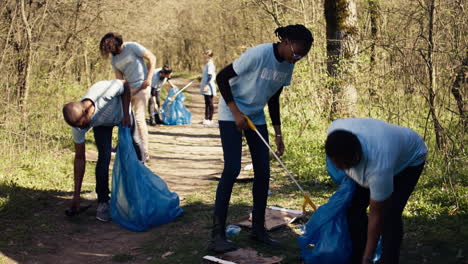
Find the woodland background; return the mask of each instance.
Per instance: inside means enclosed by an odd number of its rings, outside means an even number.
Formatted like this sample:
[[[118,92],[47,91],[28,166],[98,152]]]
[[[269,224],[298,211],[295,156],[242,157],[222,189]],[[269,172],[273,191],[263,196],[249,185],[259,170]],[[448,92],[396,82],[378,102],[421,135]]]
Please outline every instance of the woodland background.
[[[468,233],[466,227],[468,183],[466,153],[468,52],[466,1],[458,0],[249,0],[181,0],[177,1],[109,0],[1,0],[0,11],[0,216],[8,214],[11,200],[6,191],[14,187],[66,190],[70,189],[71,162],[66,154],[72,147],[71,135],[61,115],[61,108],[64,103],[81,97],[89,86],[96,81],[114,78],[110,64],[99,55],[99,40],[106,33],[112,31],[121,33],[125,41],[136,41],[149,49],[157,56],[157,66],[167,63],[174,68],[175,73],[200,74],[203,66],[202,50],[212,49],[217,70],[230,63],[249,47],[262,43],[278,41],[273,32],[276,27],[291,24],[304,24],[314,33],[315,42],[308,56],[296,64],[292,85],[286,88],[280,100],[287,151],[285,159],[289,167],[304,181],[325,181],[323,143],[327,127],[332,119],[351,116],[380,118],[388,122],[412,128],[423,136],[429,149],[428,163],[415,196],[415,202],[408,205],[406,214],[424,216],[426,223],[435,221],[438,225],[433,234],[449,232],[457,245],[463,245]],[[455,244],[450,254],[460,253]],[[462,253],[467,255],[466,244]]]

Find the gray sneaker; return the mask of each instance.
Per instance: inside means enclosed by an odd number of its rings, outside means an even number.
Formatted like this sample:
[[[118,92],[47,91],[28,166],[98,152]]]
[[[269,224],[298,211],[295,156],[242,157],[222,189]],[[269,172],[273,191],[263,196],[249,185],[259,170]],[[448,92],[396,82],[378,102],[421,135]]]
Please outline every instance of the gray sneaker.
[[[108,203],[106,202],[101,202],[103,203],[99,203],[98,206],[96,215],[96,219],[103,222],[107,222],[110,221],[110,208]]]

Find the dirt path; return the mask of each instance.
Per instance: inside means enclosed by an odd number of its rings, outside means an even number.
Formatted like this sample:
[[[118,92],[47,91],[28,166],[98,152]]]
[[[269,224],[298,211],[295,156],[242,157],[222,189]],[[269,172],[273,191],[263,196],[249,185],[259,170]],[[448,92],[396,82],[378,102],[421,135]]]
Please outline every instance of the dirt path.
[[[218,127],[204,127],[200,123],[204,116],[204,101],[202,96],[198,94],[198,83],[194,83],[185,93],[189,99],[186,104],[193,115],[192,124],[183,126],[160,126],[150,127],[150,160],[147,164],[155,173],[166,181],[171,190],[178,193],[184,206],[184,197],[193,192],[210,189],[215,190],[214,177],[219,176],[222,170],[222,152]],[[143,242],[156,237],[158,230],[152,229],[146,232],[136,233],[122,228],[114,223],[101,223],[95,219],[95,206],[77,221],[70,221],[65,218],[56,218],[61,232],[53,232],[49,235],[39,235],[35,237],[33,243],[35,247],[19,256],[8,256],[4,263],[85,263],[89,264],[100,263],[111,263],[113,258],[130,254],[135,258],[130,263],[146,263],[152,259],[140,251]],[[63,216],[64,204],[62,203],[49,213]],[[177,79],[173,82],[181,88],[189,80]],[[244,158],[244,165],[248,163],[248,159]],[[243,173],[245,178],[250,173]]]

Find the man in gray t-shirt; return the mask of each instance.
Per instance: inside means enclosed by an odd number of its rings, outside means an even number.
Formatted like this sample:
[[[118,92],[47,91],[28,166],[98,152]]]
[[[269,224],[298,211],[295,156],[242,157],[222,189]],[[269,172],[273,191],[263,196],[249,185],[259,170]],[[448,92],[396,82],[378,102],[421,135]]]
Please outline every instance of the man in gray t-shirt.
[[[85,153],[85,134],[93,127],[95,141],[98,151],[98,158],[96,166],[96,191],[98,198],[98,208],[96,218],[101,221],[105,222],[110,220],[108,200],[109,202],[109,188],[108,184],[109,172],[109,166],[111,158],[112,131],[114,126],[121,124],[124,126],[131,126],[133,134],[134,143],[138,157],[142,160],[141,154],[142,154],[137,131],[132,124],[130,113],[130,89],[126,81],[120,80],[113,80],[109,81],[101,81],[94,84],[80,101],[67,103],[63,108],[63,114],[65,121],[71,126],[75,145],[74,172],[74,192],[70,209],[66,211],[67,215],[72,216],[80,212],[85,207],[80,207],[80,196],[82,181],[84,176],[86,160]]]

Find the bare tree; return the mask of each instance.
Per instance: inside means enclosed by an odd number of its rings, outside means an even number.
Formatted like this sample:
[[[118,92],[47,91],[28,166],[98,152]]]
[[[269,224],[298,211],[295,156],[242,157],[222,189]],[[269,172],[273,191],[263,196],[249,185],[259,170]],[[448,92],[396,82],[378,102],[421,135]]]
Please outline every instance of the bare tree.
[[[468,124],[467,118],[468,120],[467,111],[468,113],[467,105],[465,99],[467,89],[468,63],[468,57],[465,57],[462,63],[456,71],[457,73],[451,91],[456,101],[457,106],[459,113],[462,126],[466,128]]]
[[[443,148],[446,144],[445,131],[440,122],[438,116],[436,109],[436,83],[437,85],[434,57],[435,46],[434,35],[434,24],[436,12],[436,0],[427,0],[427,4],[420,3],[427,13],[429,21],[428,22],[428,36],[422,36],[426,40],[427,46],[427,51],[425,52],[421,49],[419,50],[421,55],[425,61],[427,70],[428,77],[428,81],[427,89],[428,95],[426,98],[428,103],[429,109],[430,114],[432,118],[436,140],[437,145],[439,149]]]
[[[356,55],[358,47],[356,40],[357,33],[356,20],[356,5],[354,0],[325,0],[324,4],[324,8],[326,23],[327,49],[327,72],[330,79],[329,88],[333,96],[330,118],[333,119],[337,116],[352,116],[356,113],[357,93],[352,76],[349,72],[352,70],[354,56]]]

